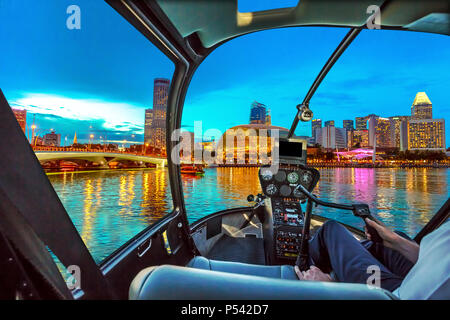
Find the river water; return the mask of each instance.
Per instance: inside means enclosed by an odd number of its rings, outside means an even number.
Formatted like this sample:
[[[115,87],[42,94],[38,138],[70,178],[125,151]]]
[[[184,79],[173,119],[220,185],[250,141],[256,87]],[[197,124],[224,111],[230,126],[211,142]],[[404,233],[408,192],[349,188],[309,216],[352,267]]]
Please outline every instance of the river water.
[[[48,175],[52,184],[94,258],[99,263],[135,235],[171,211],[173,207],[168,182],[168,173],[166,169],[138,169],[134,170],[116,170]],[[372,211],[389,226],[413,236],[420,230],[449,197],[450,169],[418,168],[407,169],[387,168],[320,168],[321,178],[314,192],[321,199],[340,203],[361,202],[368,203]],[[247,195],[261,192],[258,180],[258,168],[207,168],[204,176],[183,176],[183,187],[189,222],[193,222],[206,215],[225,209],[243,206],[248,206]],[[313,212],[362,229],[363,222],[346,211],[318,207]]]

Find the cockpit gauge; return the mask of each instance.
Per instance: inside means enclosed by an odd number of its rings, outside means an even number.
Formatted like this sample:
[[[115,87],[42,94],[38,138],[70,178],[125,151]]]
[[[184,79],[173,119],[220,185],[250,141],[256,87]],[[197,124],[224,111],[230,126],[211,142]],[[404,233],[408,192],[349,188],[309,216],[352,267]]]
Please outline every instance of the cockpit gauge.
[[[288,197],[291,193],[291,188],[287,185],[282,185],[280,188],[280,194],[284,197]]]
[[[286,179],[286,172],[283,170],[279,170],[275,176],[275,180],[279,182],[284,182]]]
[[[266,191],[267,195],[271,196],[275,195],[275,194],[278,190],[276,186],[274,185],[276,184],[270,184],[266,187]]]
[[[312,177],[310,173],[306,171],[302,174],[301,179],[301,184],[307,186],[312,182]]]
[[[297,172],[292,172],[288,174],[287,178],[288,182],[294,184],[298,182],[299,178],[299,176]]]
[[[269,181],[273,178],[273,174],[271,170],[267,169],[261,172],[261,176],[264,181]]]

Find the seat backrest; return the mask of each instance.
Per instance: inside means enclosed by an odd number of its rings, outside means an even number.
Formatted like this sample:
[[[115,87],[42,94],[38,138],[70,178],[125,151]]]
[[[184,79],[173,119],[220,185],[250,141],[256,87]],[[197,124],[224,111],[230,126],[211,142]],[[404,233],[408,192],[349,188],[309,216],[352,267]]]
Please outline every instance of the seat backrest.
[[[129,298],[133,300],[222,300],[230,299],[243,300],[274,300],[278,299],[287,300],[315,300],[326,299],[353,300],[357,299],[370,300],[379,300],[396,299],[391,293],[383,289],[371,288],[362,284],[352,284],[287,280],[228,273],[206,270],[175,266],[163,265],[142,270],[135,278],[130,287]]]

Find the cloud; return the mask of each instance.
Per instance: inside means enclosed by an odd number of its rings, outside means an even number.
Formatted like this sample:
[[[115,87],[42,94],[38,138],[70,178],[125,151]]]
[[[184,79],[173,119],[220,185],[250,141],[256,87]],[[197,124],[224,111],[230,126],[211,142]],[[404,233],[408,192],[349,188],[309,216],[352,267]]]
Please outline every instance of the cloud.
[[[74,98],[69,98],[61,95],[34,93],[26,93],[22,96],[12,101],[11,105],[17,107],[22,107],[32,113],[44,114],[50,117],[58,117],[67,119],[96,122],[100,121],[102,129],[107,130],[114,130],[126,132],[135,131],[139,131],[133,133],[141,133],[143,130],[145,107],[132,104],[126,102],[108,101],[88,97]]]

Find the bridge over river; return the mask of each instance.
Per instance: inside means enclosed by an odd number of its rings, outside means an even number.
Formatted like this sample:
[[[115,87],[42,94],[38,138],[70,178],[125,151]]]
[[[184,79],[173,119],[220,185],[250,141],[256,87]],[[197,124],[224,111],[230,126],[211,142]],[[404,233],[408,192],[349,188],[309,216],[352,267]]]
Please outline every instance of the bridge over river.
[[[98,164],[101,167],[109,167],[109,164],[113,162],[123,162],[132,161],[144,166],[145,164],[150,163],[155,165],[158,167],[163,167],[167,165],[167,160],[164,158],[160,158],[151,156],[128,153],[100,152],[82,151],[35,151],[36,156],[41,163],[52,161],[72,161],[83,160]]]

